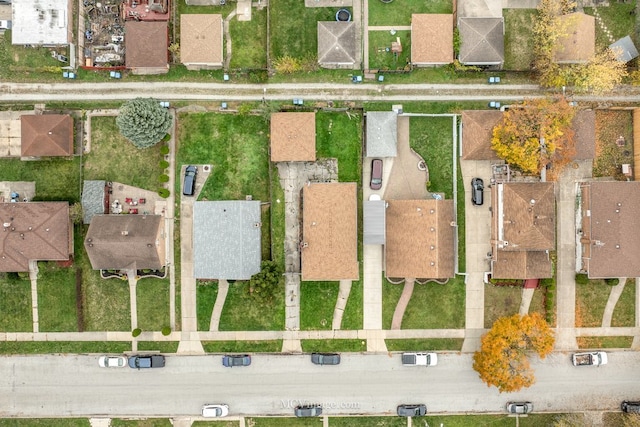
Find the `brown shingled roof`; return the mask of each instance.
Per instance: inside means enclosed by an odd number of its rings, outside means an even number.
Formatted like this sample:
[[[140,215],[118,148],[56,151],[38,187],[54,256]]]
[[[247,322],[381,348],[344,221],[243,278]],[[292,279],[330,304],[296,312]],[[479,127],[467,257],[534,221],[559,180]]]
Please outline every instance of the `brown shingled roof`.
[[[595,17],[579,12],[575,12],[560,17],[561,21],[567,24],[564,36],[559,37],[554,54],[555,61],[559,63],[581,63],[586,62],[595,55]]]
[[[271,115],[271,161],[275,162],[286,161],[316,161],[316,130],[315,113],[311,112],[280,112]]]
[[[552,264],[546,251],[522,251],[518,252],[512,251],[498,251],[492,263],[492,277],[496,279],[529,279],[548,278],[552,277]]]
[[[164,264],[164,248],[163,225],[162,216],[158,215],[93,215],[84,243],[85,249],[90,259],[91,264],[94,269],[160,269]]]
[[[493,128],[502,121],[503,112],[494,110],[466,110],[462,112],[462,160],[500,160],[491,146],[491,140],[493,136]]]
[[[222,16],[219,14],[181,14],[180,37],[180,59],[183,64],[208,65],[211,66],[222,66],[223,57],[222,44]]]
[[[453,200],[442,200],[428,199],[426,200],[389,200],[386,214],[385,273],[387,277],[402,278],[449,278],[454,277],[454,244],[455,228],[450,224],[455,221]]]
[[[69,156],[73,154],[73,120],[71,116],[67,114],[63,115],[59,114],[46,114],[42,115],[24,115],[20,117],[21,123],[21,157],[31,157]]]
[[[453,62],[453,15],[449,14],[413,14],[411,22],[411,62],[417,65],[442,64],[448,64]]]
[[[303,187],[303,242],[301,246],[302,272],[302,280],[306,281],[351,279],[356,281],[359,277],[359,268],[357,248],[357,183],[311,183]]]
[[[0,231],[0,272],[24,272],[29,271],[29,261],[46,260],[67,261],[73,252],[72,237],[72,231],[69,214],[69,202],[20,202],[16,203],[0,203],[0,223],[2,227]]]
[[[168,69],[168,25],[166,21],[145,22],[131,21],[125,21],[125,46],[126,52],[125,61],[126,67],[135,69],[144,68]]]

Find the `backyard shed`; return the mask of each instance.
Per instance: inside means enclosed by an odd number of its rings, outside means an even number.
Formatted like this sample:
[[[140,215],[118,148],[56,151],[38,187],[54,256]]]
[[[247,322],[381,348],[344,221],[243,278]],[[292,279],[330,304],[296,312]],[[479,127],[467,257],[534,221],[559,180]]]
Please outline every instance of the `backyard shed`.
[[[383,112],[370,111],[366,113],[366,157],[397,157],[397,113],[393,111]]]

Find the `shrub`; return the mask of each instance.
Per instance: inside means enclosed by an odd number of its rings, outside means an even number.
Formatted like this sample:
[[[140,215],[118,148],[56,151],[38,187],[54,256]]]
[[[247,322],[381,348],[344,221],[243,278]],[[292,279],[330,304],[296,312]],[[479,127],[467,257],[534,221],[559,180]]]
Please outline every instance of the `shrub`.
[[[171,138],[171,134],[167,133],[162,139],[161,141],[164,142],[168,142]]]
[[[169,176],[165,174],[163,174],[159,176],[159,181],[165,183],[163,182],[168,182],[169,180]]]
[[[162,332],[161,330],[163,336],[167,336],[171,334],[171,328],[170,326],[166,326],[162,328]]]
[[[169,197],[170,193],[170,192],[168,189],[164,188],[160,188],[158,191],[159,196],[163,198],[165,198]]]
[[[160,153],[163,155],[165,155],[169,154],[170,149],[169,148],[167,145],[163,145],[160,149]]]
[[[619,284],[619,279],[617,278],[607,278],[606,280],[605,278],[605,283],[610,286],[615,286]]]
[[[576,274],[575,279],[575,281],[577,284],[584,285],[589,283],[589,279],[587,275],[585,274]]]
[[[132,331],[132,335],[133,337],[137,337],[141,334],[142,330],[139,328],[137,328]]]
[[[169,168],[170,164],[169,162],[165,160],[162,160],[159,162],[159,166],[163,169]]]

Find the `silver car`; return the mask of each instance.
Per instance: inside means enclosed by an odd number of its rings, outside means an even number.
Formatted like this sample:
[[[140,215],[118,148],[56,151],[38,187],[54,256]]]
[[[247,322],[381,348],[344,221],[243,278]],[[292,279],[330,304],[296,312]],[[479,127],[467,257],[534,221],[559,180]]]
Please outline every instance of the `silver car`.
[[[507,411],[512,414],[527,414],[533,412],[533,406],[531,402],[509,402],[506,407]]]

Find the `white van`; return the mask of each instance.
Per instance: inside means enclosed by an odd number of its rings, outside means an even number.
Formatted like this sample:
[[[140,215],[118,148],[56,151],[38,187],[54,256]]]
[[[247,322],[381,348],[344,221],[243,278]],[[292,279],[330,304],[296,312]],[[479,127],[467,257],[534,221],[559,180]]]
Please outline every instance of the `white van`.
[[[202,408],[202,416],[208,418],[216,418],[223,417],[227,416],[229,412],[228,405],[224,404],[205,404]]]

